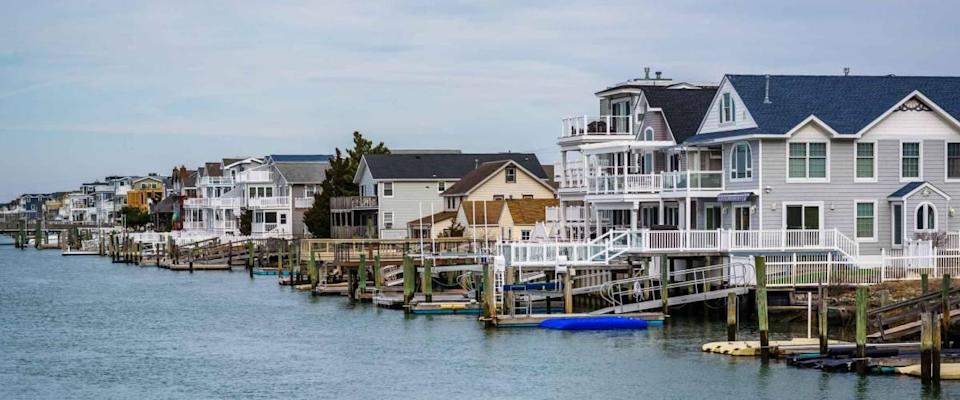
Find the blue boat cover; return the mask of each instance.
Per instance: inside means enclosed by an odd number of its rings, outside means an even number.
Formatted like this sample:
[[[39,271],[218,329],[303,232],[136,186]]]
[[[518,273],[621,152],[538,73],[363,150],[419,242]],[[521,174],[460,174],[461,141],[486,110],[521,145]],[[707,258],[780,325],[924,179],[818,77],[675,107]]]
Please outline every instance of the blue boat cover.
[[[644,329],[648,327],[648,321],[637,319],[621,317],[595,317],[591,318],[561,318],[549,319],[542,321],[538,326],[549,329],[572,330],[606,330],[629,329]]]

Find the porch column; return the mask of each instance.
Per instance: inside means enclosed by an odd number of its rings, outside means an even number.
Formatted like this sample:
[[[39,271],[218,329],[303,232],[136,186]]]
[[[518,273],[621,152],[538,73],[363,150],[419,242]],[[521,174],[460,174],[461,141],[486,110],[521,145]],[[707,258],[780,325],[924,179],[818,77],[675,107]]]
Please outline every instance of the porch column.
[[[567,177],[567,151],[561,151],[561,158],[560,183],[560,187],[562,188],[566,187]]]
[[[566,232],[566,203],[561,199],[559,202],[559,222],[560,238],[563,239],[569,238]]]
[[[638,206],[639,206],[637,202],[634,202],[633,205],[632,209],[630,210],[631,216],[631,230],[635,232],[638,228]]]
[[[658,216],[657,220],[657,224],[662,225],[664,224],[664,203],[662,197],[658,199],[659,203],[658,211],[657,212]]]
[[[690,216],[693,214],[690,212],[691,202],[690,197],[686,195],[685,199],[685,203],[683,215],[684,221],[683,225],[685,229],[689,230],[691,225]],[[689,186],[689,180],[688,183]]]
[[[601,232],[601,219],[599,213],[600,210],[594,207],[594,212],[595,220],[596,232],[597,236],[600,236]]]

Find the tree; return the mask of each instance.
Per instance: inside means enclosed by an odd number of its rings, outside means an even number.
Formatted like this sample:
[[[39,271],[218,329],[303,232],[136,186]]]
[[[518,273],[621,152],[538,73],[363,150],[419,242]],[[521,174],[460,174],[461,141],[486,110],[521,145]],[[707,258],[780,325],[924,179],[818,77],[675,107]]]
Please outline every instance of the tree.
[[[248,209],[244,209],[240,216],[240,221],[239,230],[241,235],[245,236],[249,236],[252,231],[252,227],[253,211]]]
[[[327,238],[331,237],[330,212],[329,202],[332,197],[355,196],[359,194],[359,190],[353,179],[363,156],[367,154],[389,154],[389,149],[381,142],[375,145],[372,141],[365,138],[356,130],[353,134],[353,148],[346,150],[346,155],[337,147],[334,157],[330,159],[325,179],[321,184],[321,190],[316,194],[312,208],[305,212],[303,220],[306,227],[315,237]]]
[[[138,207],[125,206],[120,211],[121,215],[125,218],[125,222],[128,227],[139,228],[144,226],[150,222],[149,214]]]

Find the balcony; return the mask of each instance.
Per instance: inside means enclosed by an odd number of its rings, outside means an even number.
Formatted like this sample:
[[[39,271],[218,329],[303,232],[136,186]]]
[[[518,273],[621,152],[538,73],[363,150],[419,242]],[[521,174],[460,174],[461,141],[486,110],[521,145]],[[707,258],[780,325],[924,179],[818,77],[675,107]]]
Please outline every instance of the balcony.
[[[271,171],[259,170],[255,170],[253,171],[246,171],[240,172],[237,176],[236,183],[268,183],[273,181],[273,175]]]
[[[561,162],[555,163],[555,171],[561,172],[563,173],[556,177],[558,183],[561,190],[567,190],[580,191],[585,190],[587,181],[585,172],[582,161],[576,160],[578,161],[568,161],[565,169]]]
[[[648,174],[624,173],[622,168],[608,167],[602,167],[598,170],[598,174],[587,178],[587,194],[594,195],[606,195],[615,194],[619,195],[628,194],[634,194],[657,193],[661,191],[662,185],[662,178],[660,174]]]
[[[183,229],[186,230],[202,230],[206,227],[204,227],[204,223],[201,221],[184,221],[183,224]]]
[[[184,207],[192,209],[205,208],[240,208],[243,204],[242,199],[234,197],[221,197],[217,198],[189,198],[184,201]]]
[[[224,176],[219,177],[213,176],[205,176],[200,178],[200,186],[234,186],[234,180],[232,177]]]
[[[718,192],[724,190],[723,174],[724,170],[710,171],[689,171],[663,172],[663,192]]]
[[[346,196],[344,197],[334,197],[330,199],[330,210],[339,210],[344,211],[351,210],[378,209],[378,201],[377,197],[371,196]]]
[[[314,197],[310,196],[311,197],[302,197],[294,198],[294,207],[300,209],[312,208],[314,203]]]
[[[582,206],[569,206],[565,208],[565,221],[568,223],[574,223],[586,221],[586,209]],[[546,207],[546,221],[549,223],[557,223],[561,221],[560,207],[556,206]]]
[[[632,135],[632,120],[629,115],[623,116],[604,115],[602,116],[581,116],[562,118],[562,127],[561,138],[592,136]]]
[[[246,201],[248,206],[254,208],[284,208],[289,207],[291,203],[291,199],[288,197],[260,197],[256,198],[250,198]]]

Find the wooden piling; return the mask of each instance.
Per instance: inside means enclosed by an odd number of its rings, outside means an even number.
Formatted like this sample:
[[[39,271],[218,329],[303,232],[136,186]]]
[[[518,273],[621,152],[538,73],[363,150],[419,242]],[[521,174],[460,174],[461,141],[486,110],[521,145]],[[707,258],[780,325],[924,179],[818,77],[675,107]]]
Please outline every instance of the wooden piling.
[[[503,296],[503,311],[505,315],[515,315],[515,294],[511,291],[504,291]],[[515,274],[516,268],[513,266],[506,266],[504,272],[504,285],[511,285],[515,283]]]
[[[492,320],[496,318],[496,307],[494,281],[494,268],[488,263],[484,263],[482,267],[483,273],[482,283],[483,299],[483,317],[488,320],[488,324],[492,324]]]
[[[311,249],[308,264],[308,273],[310,277],[310,281],[311,287],[315,288],[319,281],[319,274],[316,263],[315,254]]]
[[[422,282],[422,288],[426,302],[432,302],[433,298],[432,280],[432,269],[434,261],[431,259],[424,260]]]
[[[926,306],[922,304],[920,317],[921,319],[921,381],[923,385],[929,385],[931,381],[932,341],[933,337],[932,330],[932,317]]]
[[[867,325],[868,293],[868,288],[865,286],[858,286],[856,289],[856,356],[857,358],[856,367],[858,374],[864,374],[867,372],[866,349]]]
[[[951,307],[950,301],[951,279],[951,275],[948,273],[943,274],[941,293],[941,308],[940,329],[939,329],[943,337],[943,341],[949,347],[952,340],[950,335],[951,317],[950,313]],[[939,346],[940,342],[934,344]]]
[[[660,292],[662,308],[662,313],[665,315],[669,314],[669,293],[668,286],[670,281],[669,276],[669,258],[665,255],[660,255]]]
[[[382,271],[381,260],[379,254],[374,256],[373,261],[374,284],[376,289],[379,290],[384,286],[384,280]]]
[[[820,354],[825,356],[828,352],[828,308],[827,303],[828,289],[823,286],[821,282],[818,286],[818,326],[819,346]]]
[[[563,274],[563,285],[564,307],[564,313],[568,314],[572,314],[574,311],[573,296],[573,292],[572,275],[576,273],[575,268],[567,266],[567,272]]]
[[[189,272],[192,273],[194,272],[194,260],[196,257],[196,248],[191,248],[190,252],[189,267]]]
[[[737,333],[737,294],[730,292],[727,296],[727,340],[731,342],[736,341]]]
[[[403,260],[403,303],[405,312],[409,313],[412,311],[409,306],[415,295],[416,283],[416,270],[412,258],[405,256]]]
[[[42,232],[42,223],[40,219],[37,219],[36,223],[34,237],[35,235],[35,248],[39,249],[42,243],[42,238],[41,240]]]
[[[245,266],[247,270],[252,269],[254,261],[254,249],[255,245],[254,245],[253,241],[248,241],[247,246],[247,258]]]
[[[766,284],[765,256],[755,256],[756,289],[756,299],[757,307],[761,354],[761,358],[766,361],[769,357],[769,335],[768,312]]]
[[[923,295],[929,294],[928,293],[928,274],[926,273],[922,273],[921,276],[921,291]]]
[[[366,263],[367,259],[365,254],[360,254],[360,258],[358,267],[357,271],[358,279],[358,293],[362,293],[366,290],[367,273],[366,269],[367,267]]]
[[[940,368],[941,370],[941,363],[940,356],[942,335],[941,334],[941,325],[937,323],[935,315],[931,317],[932,334],[931,347],[931,378],[934,385],[939,387],[941,375]]]

